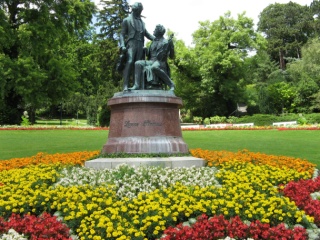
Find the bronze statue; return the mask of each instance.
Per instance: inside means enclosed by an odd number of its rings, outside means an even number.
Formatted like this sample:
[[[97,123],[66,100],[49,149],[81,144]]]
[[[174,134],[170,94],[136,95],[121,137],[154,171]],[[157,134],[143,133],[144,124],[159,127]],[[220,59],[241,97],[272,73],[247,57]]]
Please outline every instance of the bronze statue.
[[[128,91],[128,87],[131,73],[133,72],[133,68],[134,64],[137,60],[141,60],[144,59],[144,50],[143,52],[144,44],[144,36],[150,40],[154,40],[154,36],[152,35],[146,30],[145,25],[141,18],[141,14],[143,7],[141,3],[137,2],[131,6],[132,12],[128,17],[123,20],[121,33],[120,36],[120,47],[122,54],[122,62],[125,56],[126,61],[123,70],[123,81],[124,79],[123,87],[123,91]],[[121,69],[121,66],[118,66],[118,69]]]
[[[163,84],[167,85],[173,91],[175,86],[170,77],[170,70],[167,61],[167,57],[174,58],[174,46],[172,42],[172,35],[169,40],[168,40],[163,37],[165,33],[166,29],[161,25],[157,25],[153,33],[155,37],[151,44],[147,54],[149,60],[140,60],[135,62],[135,83],[133,87],[128,90],[149,89],[162,89]],[[146,82],[144,76],[146,73]]]

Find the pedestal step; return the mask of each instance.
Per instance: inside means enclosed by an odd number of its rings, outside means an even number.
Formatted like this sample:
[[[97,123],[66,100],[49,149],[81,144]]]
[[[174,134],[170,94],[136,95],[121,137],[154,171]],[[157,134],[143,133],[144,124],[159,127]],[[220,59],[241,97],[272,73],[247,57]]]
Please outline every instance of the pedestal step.
[[[85,167],[89,168],[100,169],[109,168],[107,169],[112,169],[121,164],[126,164],[130,166],[136,167],[143,166],[157,166],[173,168],[184,167],[191,167],[193,166],[198,167],[202,167],[206,166],[206,161],[200,158],[196,158],[191,156],[182,157],[154,158],[101,158],[90,160],[85,162]]]

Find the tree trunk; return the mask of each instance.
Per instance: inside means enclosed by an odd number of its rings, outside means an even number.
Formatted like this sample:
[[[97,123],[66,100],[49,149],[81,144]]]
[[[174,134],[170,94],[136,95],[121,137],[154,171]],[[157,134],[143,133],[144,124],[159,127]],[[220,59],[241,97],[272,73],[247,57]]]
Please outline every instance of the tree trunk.
[[[279,50],[279,53],[280,67],[283,71],[284,70],[286,69],[286,66],[284,57],[285,55],[283,50]]]

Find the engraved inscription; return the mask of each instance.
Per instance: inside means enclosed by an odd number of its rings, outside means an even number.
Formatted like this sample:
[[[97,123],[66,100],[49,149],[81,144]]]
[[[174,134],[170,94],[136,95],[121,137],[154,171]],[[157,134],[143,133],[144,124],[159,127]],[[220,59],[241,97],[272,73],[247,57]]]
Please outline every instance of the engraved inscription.
[[[162,123],[157,122],[153,122],[149,120],[145,120],[142,125],[145,126],[162,126]]]
[[[141,126],[145,127],[152,126],[162,126],[162,123],[158,122],[154,122],[149,120],[146,120],[140,123],[136,122],[126,121],[124,123],[124,127],[128,128]]]
[[[139,123],[133,123],[129,121],[125,121],[125,122],[124,126],[128,128],[139,126]]]

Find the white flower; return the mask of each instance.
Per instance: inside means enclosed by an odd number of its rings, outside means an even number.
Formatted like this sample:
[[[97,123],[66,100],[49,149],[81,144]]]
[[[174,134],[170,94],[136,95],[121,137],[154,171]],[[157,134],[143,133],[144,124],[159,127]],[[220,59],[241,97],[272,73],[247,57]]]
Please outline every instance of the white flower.
[[[204,187],[214,185],[220,187],[219,182],[214,178],[217,168],[209,167],[198,168],[194,167],[188,168],[167,168],[143,166],[134,168],[125,164],[121,164],[114,169],[103,169],[101,170],[78,167],[71,167],[63,169],[60,173],[60,179],[56,182],[55,186],[59,185],[66,186],[83,185],[88,184],[92,186],[111,185],[115,186],[114,190],[117,192],[117,196],[121,198],[126,196],[127,197],[132,198],[136,197],[139,192],[151,192],[158,188],[165,188],[178,182],[179,182],[187,186],[195,186]]]
[[[27,238],[22,234],[17,233],[14,229],[9,229],[9,230],[7,234],[3,234],[0,238],[2,240],[27,240]]]

